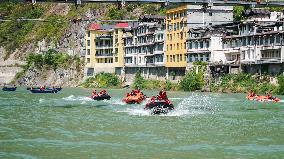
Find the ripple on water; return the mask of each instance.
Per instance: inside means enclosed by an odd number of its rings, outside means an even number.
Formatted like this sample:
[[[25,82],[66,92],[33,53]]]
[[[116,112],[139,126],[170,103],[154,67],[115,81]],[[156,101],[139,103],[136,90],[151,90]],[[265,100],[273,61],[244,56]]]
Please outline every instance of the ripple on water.
[[[212,114],[216,111],[218,111],[217,104],[216,102],[215,104],[215,98],[212,97],[208,95],[192,93],[189,97],[185,98],[179,103],[176,105],[174,110],[166,114],[162,114],[159,116],[193,116],[197,115],[210,113]],[[145,103],[146,105],[146,100],[144,103],[130,107],[131,108],[128,107],[122,110],[118,110],[118,112],[125,112],[129,114],[130,115],[147,116],[151,116],[152,115],[150,110],[145,110],[144,107]],[[172,99],[183,99],[181,98],[169,98]]]

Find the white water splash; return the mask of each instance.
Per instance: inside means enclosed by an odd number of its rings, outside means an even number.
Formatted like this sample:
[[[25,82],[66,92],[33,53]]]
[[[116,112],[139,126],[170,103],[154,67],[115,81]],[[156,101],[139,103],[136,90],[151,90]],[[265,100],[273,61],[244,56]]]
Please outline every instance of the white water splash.
[[[170,100],[175,99],[184,99],[174,107],[176,108],[175,109],[169,113],[160,115],[161,116],[192,116],[204,114],[214,114],[214,112],[218,111],[217,106],[215,102],[216,99],[210,96],[203,94],[192,93],[189,97],[185,98],[170,98]],[[144,110],[144,105],[145,105],[147,101],[144,101],[143,103],[134,107],[123,110],[117,111],[120,112],[125,112],[131,115],[148,116],[152,115],[150,110]]]
[[[94,100],[89,97],[83,96],[77,96],[71,95],[67,97],[63,97],[62,99],[68,101],[85,101],[83,102],[90,101]]]
[[[126,103],[121,100],[123,99],[114,98],[109,99],[111,100],[104,100],[105,102],[110,104],[113,105],[126,105]]]
[[[149,110],[145,110],[144,107],[138,106],[139,105],[129,108],[124,109],[126,110],[120,110],[116,112],[124,112],[130,114],[128,115],[143,116],[149,116],[151,115],[151,111]]]
[[[39,101],[39,103],[43,103],[44,99],[40,98]]]

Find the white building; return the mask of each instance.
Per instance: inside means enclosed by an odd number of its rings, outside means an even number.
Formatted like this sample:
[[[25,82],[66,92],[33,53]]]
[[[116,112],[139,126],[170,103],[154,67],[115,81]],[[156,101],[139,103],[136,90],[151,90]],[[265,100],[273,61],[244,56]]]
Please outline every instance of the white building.
[[[283,34],[283,22],[279,22],[282,17],[283,19],[283,13],[277,12],[273,12],[271,13],[264,10],[252,10],[244,14],[250,17],[246,20],[238,24],[234,23],[218,25],[210,27],[193,29],[189,30],[190,37],[187,42],[189,57],[189,64],[195,61],[208,61],[211,66],[226,68],[225,72],[237,72],[241,66],[243,71],[254,73],[269,73],[274,75],[284,71],[283,63],[284,59]],[[208,58],[208,53],[210,57]]]

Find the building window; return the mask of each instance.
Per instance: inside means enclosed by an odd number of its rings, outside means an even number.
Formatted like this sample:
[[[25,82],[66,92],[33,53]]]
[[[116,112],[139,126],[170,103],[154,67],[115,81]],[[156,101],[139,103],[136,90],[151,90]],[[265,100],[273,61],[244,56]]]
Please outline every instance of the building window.
[[[280,35],[277,35],[276,38],[276,43],[280,43]]]
[[[180,54],[180,61],[182,61],[182,54]]]
[[[87,49],[87,55],[90,55],[90,49]]]
[[[263,39],[264,38],[260,37],[260,45],[263,45]]]
[[[265,45],[268,45],[268,37],[265,37]]]
[[[115,62],[118,62],[118,57],[115,57]]]
[[[170,50],[172,50],[172,44],[170,44]]]
[[[173,62],[175,62],[175,55],[173,55]]]
[[[90,40],[87,40],[87,46],[90,46]]]
[[[242,40],[242,46],[246,46],[246,38],[245,36]]]
[[[87,58],[87,63],[90,63],[90,58]]]
[[[184,42],[184,49],[186,49],[186,42]]]
[[[177,62],[179,62],[179,53],[177,56]]]
[[[198,42],[196,40],[194,44],[195,45],[195,49],[198,49]]]
[[[209,16],[212,16],[212,12],[209,12]]]
[[[189,42],[189,49],[192,49],[192,42]]]
[[[90,31],[88,31],[88,37],[90,37]]]
[[[170,62],[172,62],[172,55],[170,55]]]
[[[193,61],[192,57],[193,58],[192,54],[189,54],[189,62],[192,62]]]
[[[273,44],[274,42],[274,36],[271,36],[270,39],[270,44]]]
[[[167,54],[166,56],[167,60],[167,62],[169,62],[169,58]]]
[[[177,43],[177,50],[179,50],[179,43]]]
[[[203,48],[203,41],[200,41],[200,48]]]

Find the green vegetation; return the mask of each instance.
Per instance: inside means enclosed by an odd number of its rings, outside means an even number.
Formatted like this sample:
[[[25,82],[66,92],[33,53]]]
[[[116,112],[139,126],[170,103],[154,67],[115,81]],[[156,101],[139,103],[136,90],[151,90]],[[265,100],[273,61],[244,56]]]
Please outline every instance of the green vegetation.
[[[114,74],[110,73],[105,73],[103,72],[96,75],[94,76],[96,77],[91,77],[85,80],[84,83],[81,84],[81,86],[87,88],[91,87],[100,88],[117,88],[121,86],[121,82],[118,77]]]
[[[48,70],[51,68],[55,70],[59,68],[63,68],[67,69],[69,67],[73,65],[73,64],[75,60],[76,70],[79,66],[80,68],[80,61],[79,57],[75,56],[71,56],[61,52],[59,52],[53,49],[49,49],[48,51],[41,53],[43,54],[38,54],[30,53],[26,58],[26,65],[23,66],[23,70],[20,72],[16,74],[15,79],[18,79],[25,75],[26,71],[31,68],[35,68],[37,69],[44,70],[42,69]]]
[[[196,73],[195,70],[188,72],[181,81],[180,84],[181,88],[185,91],[193,91],[202,89],[204,85],[205,84],[204,79],[203,71],[198,71],[200,72]]]
[[[220,83],[218,84],[212,84],[211,87],[211,91],[216,92],[223,92],[242,93],[246,93],[250,90],[251,90],[257,93],[265,93],[270,91],[274,93],[277,93],[277,86],[274,85],[270,83],[270,80],[268,76],[265,76],[259,77],[248,74],[230,74],[223,76]]]
[[[144,89],[160,89],[165,88],[167,90],[175,90],[175,91],[180,89],[179,84],[173,83],[168,80],[167,81],[153,80],[147,80],[142,77],[141,74],[140,70],[139,69],[136,73],[133,85],[131,86],[135,89],[139,89],[137,88]]]
[[[140,14],[143,15],[165,15],[165,9],[156,4],[140,4],[136,3],[138,4],[127,4],[125,7],[121,8],[116,7],[118,6],[112,5],[110,6],[106,15],[106,18],[111,20],[128,19],[135,19],[139,18]]]
[[[233,15],[234,21],[239,21],[244,20],[245,17],[243,17],[243,12],[248,9],[251,9],[251,7],[247,6],[234,6],[233,11]],[[268,7],[263,7],[260,9],[266,9],[272,12],[274,11],[281,12],[283,11],[283,7],[279,7],[272,6]]]
[[[62,16],[57,15],[53,15],[46,18],[46,22],[41,23],[43,24],[37,26],[35,36],[35,41],[39,41],[43,39],[44,39],[48,42],[50,42],[57,43],[60,39],[65,31],[65,29],[67,29],[69,25],[67,19],[66,19]]]
[[[141,76],[141,72],[142,71],[138,70],[135,75],[134,83],[133,84],[133,88],[136,89],[140,88],[141,89],[145,89],[146,87],[146,80]]]
[[[22,18],[33,19],[40,18],[42,15],[44,11],[42,7],[38,5],[33,6],[33,5],[18,3],[7,2],[5,3],[0,3],[0,15],[2,16],[6,16],[5,20],[6,19],[11,21],[0,22],[0,46],[2,46],[7,50],[6,54],[4,58],[7,59],[12,51],[26,43],[27,43],[26,38],[27,34],[31,32],[36,22],[32,21],[22,21],[16,20]]]
[[[284,95],[284,75],[279,75],[277,78],[278,82],[278,86],[277,93],[281,95]]]

